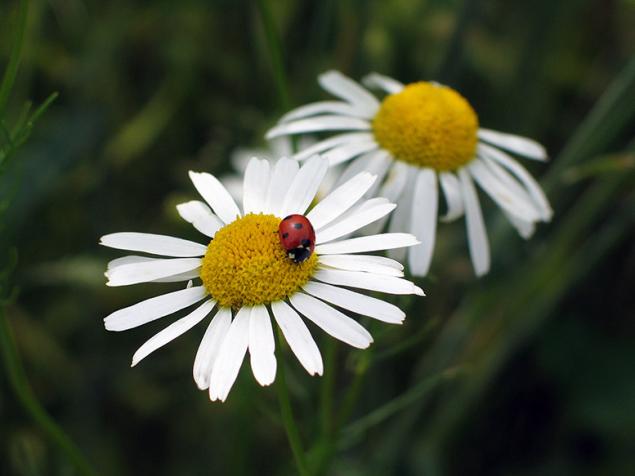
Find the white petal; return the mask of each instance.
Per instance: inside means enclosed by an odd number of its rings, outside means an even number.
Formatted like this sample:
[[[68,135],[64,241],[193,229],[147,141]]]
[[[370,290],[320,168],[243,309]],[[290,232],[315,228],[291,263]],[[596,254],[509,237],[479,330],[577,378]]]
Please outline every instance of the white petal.
[[[479,156],[478,160],[482,162],[496,179],[500,182],[500,186],[506,189],[508,194],[513,195],[520,201],[526,203],[529,207],[533,208],[537,219],[541,218],[543,214],[541,207],[530,195],[526,188],[506,170],[501,165],[485,156]],[[534,223],[537,220],[528,220],[517,217],[523,221]],[[506,215],[513,216],[509,212],[503,209],[503,211]]]
[[[363,78],[362,83],[370,88],[381,88],[386,92],[390,94],[394,94],[400,92],[404,88],[404,84],[392,78],[376,73],[371,73]]]
[[[379,145],[373,140],[362,142],[348,143],[337,146],[322,154],[322,158],[329,161],[329,166],[333,166],[342,163],[367,152],[377,150]]]
[[[120,266],[129,264],[138,263],[148,262],[160,259],[162,258],[154,258],[142,256],[134,255],[129,255],[112,260],[108,263],[107,268],[106,277],[110,271]]]
[[[104,319],[105,328],[110,331],[121,331],[131,329],[178,311],[191,305],[203,299],[208,294],[204,286],[199,286],[173,292],[148,299],[131,306],[115,311]]]
[[[319,156],[314,156],[304,164],[296,175],[294,181],[289,185],[280,213],[280,217],[284,218],[290,214],[303,214],[309,206],[314,198],[321,183],[328,169],[328,163]]]
[[[316,233],[316,244],[328,242],[353,232],[371,223],[376,221],[390,213],[396,208],[396,204],[383,202],[370,207],[360,208],[354,213],[321,230]]]
[[[151,262],[156,261],[161,261],[164,259],[158,258],[152,258],[143,256],[131,255],[110,261],[107,268],[106,277],[109,277],[116,268],[125,265]],[[200,273],[200,269],[196,268],[190,271],[176,274],[162,278],[152,280],[152,282],[174,282],[185,281],[199,277]]]
[[[462,193],[465,203],[465,209],[468,239],[469,248],[474,268],[477,276],[481,276],[487,273],[490,267],[490,257],[489,244],[478,198],[473,184],[469,174],[464,168],[458,170],[458,173],[462,188]]]
[[[369,165],[375,151],[366,153],[350,161],[345,167],[337,179],[335,185],[339,186],[346,182],[355,176],[362,172],[368,171]]]
[[[404,163],[396,161],[393,164],[392,168],[382,186],[378,195],[387,199],[392,202],[396,202],[400,197],[405,188],[408,181],[408,176],[413,173],[413,168]]]
[[[419,242],[413,235],[405,233],[386,233],[376,235],[354,238],[337,242],[318,245],[314,250],[320,255],[354,253],[361,253],[371,251],[378,251],[417,245]]]
[[[306,292],[316,297],[335,305],[353,312],[380,320],[384,322],[396,324],[401,324],[405,317],[405,313],[395,306],[384,301],[349,290],[317,282],[308,282],[302,287]]]
[[[447,213],[440,218],[442,222],[450,222],[458,218],[464,213],[463,198],[461,194],[461,189],[460,184],[456,176],[450,172],[440,172],[439,177],[440,183],[442,188],[447,206]]]
[[[388,174],[377,194],[378,196],[387,198],[391,202],[397,202],[397,210],[391,215],[385,217],[366,227],[361,234],[377,234],[383,230],[387,221],[390,217],[392,221],[396,220],[396,214],[405,213],[405,216],[410,216],[406,209],[410,209],[410,202],[406,202],[400,201],[402,194],[406,187],[411,169],[407,164],[397,161],[392,161]],[[405,257],[405,249],[401,254]],[[394,228],[395,231],[401,228]],[[407,229],[402,227],[401,229]]]
[[[186,316],[174,322],[147,341],[134,353],[132,360],[132,366],[136,365],[143,359],[156,350],[188,331],[206,317],[212,310],[217,302],[210,299]]]
[[[366,172],[362,172],[334,190],[314,207],[308,214],[307,217],[316,230],[323,227],[341,215],[358,201],[375,182],[376,176]]]
[[[271,302],[271,306],[274,316],[288,344],[300,362],[310,375],[323,375],[323,361],[319,350],[308,329],[296,311],[283,301]]]
[[[318,79],[319,83],[324,89],[332,94],[345,100],[357,106],[367,113],[368,117],[372,117],[379,108],[379,101],[371,94],[362,87],[356,82],[336,71],[329,71],[320,75]]]
[[[371,209],[379,205],[389,204],[390,202],[386,199],[382,197],[376,197],[374,198],[366,199],[361,202],[357,204],[342,215],[335,222],[339,222],[350,217],[351,216],[363,211]],[[327,225],[330,227],[332,224]]]
[[[320,114],[332,113],[345,116],[360,117],[369,119],[373,116],[365,113],[364,110],[352,104],[339,101],[322,101],[320,102],[312,103],[297,108],[284,115],[280,120],[281,123],[288,122]]]
[[[352,319],[323,302],[313,297],[303,293],[297,292],[290,297],[291,304],[302,314],[312,321],[330,335],[339,340],[357,348],[367,348],[373,341],[372,336],[362,326]]]
[[[367,199],[357,204],[350,209],[326,227],[317,231],[319,232],[332,227],[339,227],[340,224],[353,218],[360,214],[365,213],[371,210],[375,210],[379,209],[384,210],[384,206],[391,204],[387,199],[380,197]],[[368,235],[367,230],[370,226],[367,226],[359,230],[359,235]],[[370,233],[374,235],[378,233]]]
[[[332,115],[325,115],[316,117],[298,120],[277,125],[268,131],[266,135],[267,140],[284,135],[297,134],[311,132],[342,130],[356,130],[363,131],[371,129],[371,125],[367,120],[358,118]]]
[[[274,352],[275,348],[275,344],[273,332],[269,315],[266,307],[262,305],[252,307],[249,328],[249,348],[251,368],[255,378],[261,386],[265,386],[270,385],[275,379],[277,364]]]
[[[368,191],[365,195],[367,197],[371,197],[376,196],[384,179],[392,166],[394,161],[389,153],[381,149],[371,153],[373,156],[367,169],[368,172],[378,176],[377,180],[373,186]]]
[[[524,221],[517,217],[506,212],[504,214],[511,224],[515,227],[519,234],[523,239],[528,239],[532,236],[535,231],[535,222]]]
[[[331,284],[358,288],[394,294],[401,294],[405,295],[410,294],[424,295],[423,291],[411,282],[404,279],[391,276],[362,272],[352,271],[346,271],[331,269],[319,269],[314,273],[314,278],[320,281]]]
[[[243,191],[243,210],[245,214],[252,213],[259,213],[263,211],[270,181],[270,166],[268,160],[263,160],[253,157],[250,161],[245,172]]]
[[[321,141],[301,150],[293,156],[293,159],[298,160],[304,160],[316,154],[321,153],[342,144],[365,143],[374,141],[372,133],[364,132],[357,132],[353,133],[347,133],[339,134]]]
[[[223,222],[218,217],[212,213],[211,209],[204,203],[196,200],[193,200],[188,202],[179,204],[176,207],[179,214],[184,220],[190,223],[199,231],[209,237],[213,237],[218,230],[224,226]]]
[[[411,217],[413,205],[415,181],[419,168],[407,165],[407,179],[397,203],[397,209],[392,213],[388,229],[389,232],[399,232],[411,229]],[[398,248],[388,251],[388,256],[402,263],[406,259],[408,250],[404,248]]]
[[[220,400],[225,401],[236,379],[248,347],[249,339],[249,332],[251,307],[243,307],[237,313],[223,341],[211,373],[209,388],[209,396],[212,401]]]
[[[271,213],[277,216],[281,216],[281,212],[285,196],[289,188],[293,182],[299,170],[299,166],[298,161],[282,157],[275,165],[271,175],[270,183],[268,188],[266,201],[264,209],[264,213]]]
[[[537,142],[531,139],[519,136],[481,128],[478,132],[479,139],[512,152],[532,159],[544,161],[548,158],[545,148]]]
[[[547,202],[546,204],[547,209],[543,208],[544,203],[540,203],[534,199],[523,185],[498,163],[486,157],[478,157],[484,163],[497,179],[501,181],[501,184],[509,190],[509,193],[513,194],[534,208],[538,217],[546,222],[550,220],[552,212]],[[503,210],[504,214],[517,229],[519,223],[530,223],[533,231],[535,221],[523,219],[515,215]],[[528,233],[529,228],[521,224],[522,231],[519,228],[519,233],[524,236]],[[539,185],[535,184],[536,188]]]
[[[229,330],[231,323],[231,309],[220,307],[218,311],[210,323],[199,346],[195,359],[193,369],[193,377],[199,389],[204,390],[209,388],[210,379],[213,366],[219,354],[221,346]]]
[[[526,221],[535,221],[539,219],[539,214],[535,206],[526,199],[526,195],[517,194],[495,175],[491,171],[479,158],[471,162],[467,167],[471,175],[481,187],[501,208],[514,215]]]
[[[161,278],[164,278],[191,271],[201,266],[201,258],[176,258],[174,259],[158,259],[136,263],[124,264],[114,267],[105,273],[109,280],[107,286],[121,286],[154,281]]]
[[[436,235],[436,230],[438,203],[438,192],[435,170],[423,168],[419,172],[416,179],[413,202],[411,213],[411,232],[422,243],[408,250],[409,267],[413,276],[424,276],[428,273],[433,254]]]
[[[392,165],[393,161],[389,153],[382,149],[377,149],[364,154],[352,162],[346,168],[337,182],[338,186],[363,171],[371,173],[378,176],[374,186],[367,191],[365,196],[374,196],[379,188],[388,169]]]
[[[478,146],[479,150],[487,161],[490,167],[494,167],[493,161],[497,162],[507,169],[520,180],[537,206],[543,221],[550,221],[553,213],[547,198],[539,185],[527,171],[523,166],[506,154],[492,147],[491,147],[482,144]]]
[[[392,259],[380,256],[368,255],[324,255],[319,257],[319,263],[324,266],[352,271],[362,271],[399,277],[402,277],[404,268],[399,262]]]
[[[222,221],[227,224],[232,222],[241,215],[238,207],[232,197],[223,185],[213,175],[206,173],[199,173],[190,171],[189,176],[198,192]]]
[[[112,248],[143,252],[153,254],[176,257],[198,257],[204,255],[207,248],[203,245],[186,240],[163,235],[129,232],[123,232],[102,236],[100,240],[100,244]]]
[[[166,283],[186,281],[198,278],[200,277],[200,268],[196,268],[191,271],[185,272],[162,278],[157,279],[152,281],[158,283]]]

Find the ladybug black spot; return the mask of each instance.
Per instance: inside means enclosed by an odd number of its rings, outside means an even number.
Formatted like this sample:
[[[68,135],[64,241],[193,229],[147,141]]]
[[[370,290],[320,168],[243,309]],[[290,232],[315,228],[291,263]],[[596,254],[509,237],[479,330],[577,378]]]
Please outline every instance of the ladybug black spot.
[[[284,239],[288,238],[289,234],[290,233],[286,233],[286,232],[282,234],[282,236]]]
[[[311,243],[311,241],[307,239],[303,239],[301,243],[304,247],[310,247]]]
[[[296,229],[302,229],[303,226],[302,223],[294,223],[293,226]]]

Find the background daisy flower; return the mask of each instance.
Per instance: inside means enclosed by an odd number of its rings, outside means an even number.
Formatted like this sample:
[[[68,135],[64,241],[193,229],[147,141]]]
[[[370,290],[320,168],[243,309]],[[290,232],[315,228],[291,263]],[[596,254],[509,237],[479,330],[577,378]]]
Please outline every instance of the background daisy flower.
[[[397,294],[423,294],[421,289],[403,278],[402,266],[397,261],[365,253],[418,244],[414,236],[402,233],[389,233],[337,241],[341,237],[389,214],[397,206],[382,198],[360,200],[377,179],[368,172],[360,173],[336,189],[309,211],[306,217],[315,229],[315,251],[302,263],[292,261],[279,241],[278,228],[282,218],[292,214],[304,214],[311,203],[327,171],[327,162],[315,156],[300,167],[297,161],[282,158],[272,167],[267,160],[251,159],[245,173],[241,211],[224,186],[211,174],[190,172],[190,178],[205,202],[194,200],[177,206],[180,216],[212,240],[206,245],[168,236],[139,233],[118,233],[102,236],[101,245],[166,257],[162,258],[129,256],[111,261],[106,274],[110,287],[147,282],[200,280],[200,284],[149,299],[115,312],[105,318],[105,328],[114,332],[131,329],[197,304],[196,308],[151,338],[133,356],[132,365],[194,326],[215,310],[196,355],[193,371],[194,379],[200,389],[208,389],[211,400],[225,400],[237,376],[248,349],[254,378],[263,386],[273,383],[276,373],[275,343],[271,321],[273,317],[299,361],[311,375],[323,373],[322,356],[300,314],[337,339],[357,348],[367,348],[373,340],[365,328],[333,306],[389,323],[400,324],[406,315],[396,306],[341,286]]]
[[[279,124],[266,133],[268,139],[294,134],[314,133],[324,131],[343,131],[295,154],[294,158],[302,160],[318,152],[332,165],[351,161],[341,178],[342,183],[363,169],[378,175],[379,179],[371,193],[376,193],[398,203],[399,207],[390,220],[389,231],[409,231],[422,242],[408,250],[408,264],[413,275],[423,276],[428,273],[434,249],[440,187],[447,205],[447,211],[439,218],[446,223],[465,214],[470,252],[476,275],[484,275],[490,268],[490,256],[488,240],[474,181],[500,206],[505,215],[523,238],[529,238],[533,234],[536,222],[550,220],[553,212],[542,190],[531,176],[508,152],[539,161],[547,160],[544,147],[531,139],[481,128],[476,113],[466,99],[449,87],[434,82],[419,82],[405,85],[393,79],[374,73],[363,79],[366,86],[379,88],[388,94],[381,102],[356,82],[335,71],[319,75],[320,86],[342,100],[317,102],[300,107],[282,117]],[[369,232],[377,232],[385,223],[380,220]],[[396,258],[404,258],[405,249],[391,254]]]

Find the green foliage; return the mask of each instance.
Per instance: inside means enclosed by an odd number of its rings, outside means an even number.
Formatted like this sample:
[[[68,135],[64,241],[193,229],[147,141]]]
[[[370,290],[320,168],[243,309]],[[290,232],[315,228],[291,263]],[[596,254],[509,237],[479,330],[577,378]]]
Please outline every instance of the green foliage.
[[[190,369],[204,328],[196,328],[130,370],[133,350],[167,323],[160,321],[130,333],[107,334],[100,320],[110,312],[171,288],[164,284],[111,289],[103,285],[104,265],[116,255],[97,246],[99,235],[130,230],[199,238],[175,213],[174,202],[195,197],[186,170],[205,170],[220,175],[229,171],[231,152],[238,147],[263,145],[263,134],[287,107],[327,98],[316,85],[316,75],[335,68],[357,78],[374,70],[408,81],[437,78],[459,89],[477,109],[482,126],[527,135],[545,144],[552,157],[549,164],[524,164],[543,182],[556,213],[551,224],[542,226],[529,242],[518,238],[490,202],[482,200],[495,259],[489,276],[477,281],[471,273],[463,223],[441,226],[431,275],[419,283],[428,293],[422,300],[394,299],[409,315],[403,327],[366,323],[376,340],[369,352],[356,351],[322,338],[318,345],[329,358],[324,378],[309,378],[284,345],[276,347],[297,426],[294,445],[304,447],[307,466],[328,475],[457,474],[630,474],[635,434],[632,379],[635,251],[632,238],[635,213],[633,143],[635,108],[634,10],[632,2],[581,0],[521,2],[450,2],[406,0],[294,2],[248,1],[114,2],[10,2],[0,8],[0,172],[2,296],[12,295],[0,318],[4,372],[0,379],[0,474],[87,474],[86,458],[99,474],[297,474],[284,430],[291,414],[280,416],[275,388],[259,388],[244,367],[227,403],[213,404],[193,385]],[[17,267],[10,263],[11,250],[17,250]],[[39,99],[33,111],[27,98]]]

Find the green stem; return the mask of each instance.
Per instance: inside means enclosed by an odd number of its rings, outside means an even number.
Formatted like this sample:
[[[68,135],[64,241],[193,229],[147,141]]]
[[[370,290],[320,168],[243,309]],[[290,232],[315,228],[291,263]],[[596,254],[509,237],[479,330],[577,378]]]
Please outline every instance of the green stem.
[[[0,305],[0,349],[4,366],[8,376],[9,383],[21,405],[34,421],[68,458],[81,475],[92,475],[96,474],[87,461],[65,432],[61,429],[40,404],[34,394],[28,382],[20,360],[10,327],[3,308]]]
[[[630,60],[620,73],[611,83],[584,119],[551,167],[547,176],[543,181],[543,187],[554,202],[556,197],[564,194],[566,187],[562,187],[562,174],[569,167],[595,155],[604,153],[611,144],[628,126],[635,115],[635,55]]]
[[[326,345],[325,358],[325,369],[322,381],[320,396],[321,402],[321,422],[322,438],[329,439],[333,433],[333,398],[335,385],[336,367],[335,363],[336,359],[337,344],[336,340],[329,338]]]
[[[278,374],[276,380],[276,389],[282,418],[288,439],[291,447],[298,472],[302,476],[309,476],[310,474],[307,468],[307,464],[298,429],[293,413],[287,387],[284,367],[284,363],[281,359],[278,368]],[[277,347],[282,349],[282,341],[279,328],[276,334],[277,338]]]
[[[360,355],[355,370],[354,376],[344,397],[340,412],[339,413],[336,420],[336,427],[335,431],[339,432],[342,425],[346,424],[352,413],[358,400],[368,370],[371,365],[373,348],[369,348],[364,353]]]
[[[453,379],[464,372],[459,368],[450,368],[441,373],[424,379],[410,388],[402,394],[383,405],[377,408],[346,427],[342,431],[344,438],[343,444],[346,448],[371,428],[379,424],[403,409],[416,402],[421,401],[422,397],[428,394],[438,387],[439,384],[445,381]]]
[[[277,31],[271,11],[267,0],[257,0],[257,5],[263,25],[266,40],[272,65],[274,80],[280,103],[284,110],[290,109],[290,101],[288,91],[288,85],[283,60],[282,47],[279,35]]]
[[[19,5],[18,16],[18,22],[15,30],[13,46],[11,51],[8,65],[0,85],[0,118],[4,117],[5,111],[10,93],[15,82],[21,58],[28,16],[28,10],[29,4],[28,0],[22,0]]]
[[[329,433],[324,433],[319,444],[319,453],[316,474],[320,475],[324,474],[328,474],[329,468],[335,455],[340,437],[340,429],[348,420],[358,399],[368,369],[371,361],[371,348],[360,355],[359,360],[356,366],[353,378],[343,398],[341,409],[335,417],[331,416],[330,422]],[[334,369],[331,369],[331,373],[334,373]]]
[[[390,347],[378,353],[373,360],[372,364],[375,365],[409,350],[417,346],[422,347],[427,339],[429,339],[435,330],[437,330],[444,320],[438,316],[433,316],[428,318],[428,319],[415,334],[405,338],[400,342],[394,344]],[[406,312],[407,316],[411,315],[411,312]],[[411,306],[411,311],[413,306]]]

